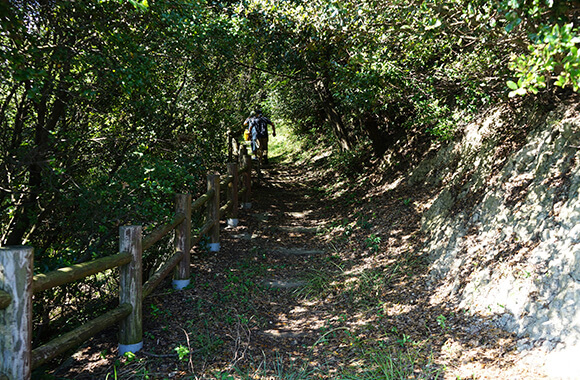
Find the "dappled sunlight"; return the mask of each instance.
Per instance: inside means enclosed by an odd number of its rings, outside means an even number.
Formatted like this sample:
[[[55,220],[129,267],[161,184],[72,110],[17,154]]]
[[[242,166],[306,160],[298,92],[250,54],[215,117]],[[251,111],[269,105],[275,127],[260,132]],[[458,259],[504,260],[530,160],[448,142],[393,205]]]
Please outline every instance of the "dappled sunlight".
[[[24,343],[13,344],[11,334],[0,333],[0,346],[27,351],[13,360],[10,348],[0,354],[0,378],[16,378],[3,367],[39,368],[32,378],[68,379],[285,380],[335,379],[346,380],[536,379],[542,370],[559,377],[574,377],[580,342],[580,8],[577,1],[531,0],[478,1],[274,0],[144,0],[42,1],[0,0],[0,246],[33,248],[35,281],[24,283],[26,299],[7,292],[22,281],[2,281],[0,320]],[[76,269],[55,272],[76,280],[40,291],[38,279],[62,266]],[[138,354],[117,357],[116,334],[132,349],[145,345]],[[113,271],[79,280],[78,271],[102,265]],[[123,236],[128,225],[137,231],[129,249]],[[550,353],[543,362],[531,352],[538,348]],[[85,342],[100,327],[118,325]],[[59,354],[82,340],[76,353]],[[30,319],[21,332],[13,326]],[[27,305],[14,314],[12,306]]]
[[[282,378],[281,373],[294,374],[300,379],[366,376],[391,370],[404,373],[405,379],[444,379],[469,378],[471,372],[489,378],[510,368],[517,359],[511,357],[516,343],[512,336],[495,328],[482,316],[468,315],[442,298],[435,302],[429,282],[429,261],[421,248],[424,240],[420,231],[421,205],[430,200],[429,191],[404,186],[391,188],[388,193],[367,198],[350,189],[338,195],[322,190],[315,175],[297,184],[300,169],[277,166],[266,170],[264,185],[255,189],[256,202],[253,209],[244,211],[244,224],[223,231],[223,251],[218,254],[198,251],[192,264],[193,286],[182,293],[153,295],[146,306],[146,348],[151,355],[166,355],[177,346],[189,344],[194,371],[206,373],[225,372],[241,379]],[[170,370],[154,356],[143,360],[148,368],[161,372]]]

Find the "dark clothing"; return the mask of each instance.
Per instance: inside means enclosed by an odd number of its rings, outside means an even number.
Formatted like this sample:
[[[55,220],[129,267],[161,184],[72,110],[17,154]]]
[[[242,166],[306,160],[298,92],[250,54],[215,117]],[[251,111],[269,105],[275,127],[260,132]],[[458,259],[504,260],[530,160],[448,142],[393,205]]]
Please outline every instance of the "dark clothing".
[[[268,138],[268,125],[274,125],[268,118],[264,116],[259,115],[252,117],[248,120],[250,129],[252,134],[252,139],[263,138]]]
[[[264,156],[264,162],[267,162],[268,138],[268,125],[272,125],[273,136],[276,136],[274,123],[266,117],[261,115],[259,112],[254,116],[249,117],[244,123],[244,125],[248,125],[251,136],[251,145],[252,151],[261,162]]]

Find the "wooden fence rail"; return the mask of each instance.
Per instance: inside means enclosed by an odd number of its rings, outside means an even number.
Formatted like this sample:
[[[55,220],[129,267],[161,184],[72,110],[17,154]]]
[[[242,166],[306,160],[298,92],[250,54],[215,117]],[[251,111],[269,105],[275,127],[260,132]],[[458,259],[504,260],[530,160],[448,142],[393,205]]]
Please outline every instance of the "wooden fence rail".
[[[239,157],[241,167],[238,171],[238,163],[227,164],[227,175],[220,181],[220,175],[208,175],[206,193],[193,202],[189,194],[176,194],[175,213],[169,222],[159,226],[142,238],[142,226],[121,226],[119,232],[119,253],[114,255],[60,269],[44,274],[33,275],[33,248],[28,246],[0,247],[0,380],[27,380],[31,378],[32,370],[80,344],[104,329],[119,323],[119,354],[138,351],[143,347],[142,314],[142,301],[166,278],[173,272],[173,287],[179,290],[189,285],[191,252],[204,236],[210,236],[209,249],[216,252],[220,250],[219,235],[220,220],[227,216],[227,224],[235,227],[238,223],[239,197],[245,209],[250,207],[251,181],[251,160],[242,146]],[[82,279],[114,268],[119,268],[119,306],[33,350],[31,349],[32,331],[32,298],[33,294]],[[175,253],[169,257],[161,267],[144,282],[142,278],[142,253],[174,230],[174,243]],[[206,210],[205,223],[193,233],[191,219],[192,213],[200,212],[205,205]],[[220,207],[220,188],[224,192],[225,203]]]

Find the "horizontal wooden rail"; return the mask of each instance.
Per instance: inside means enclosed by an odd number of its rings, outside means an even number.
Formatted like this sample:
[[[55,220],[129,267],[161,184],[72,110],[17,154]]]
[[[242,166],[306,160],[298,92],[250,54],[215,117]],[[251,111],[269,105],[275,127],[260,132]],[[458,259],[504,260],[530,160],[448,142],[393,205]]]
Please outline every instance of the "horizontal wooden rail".
[[[194,246],[200,242],[204,235],[206,235],[211,229],[214,225],[215,221],[211,220],[207,222],[201,227],[196,235],[192,236],[191,246],[191,250],[190,253],[195,248]]]
[[[178,251],[165,262],[143,285],[143,299],[150,295],[160,282],[171,273],[174,268],[178,265],[183,256],[183,252]]]
[[[160,226],[154,229],[147,237],[143,238],[142,249],[145,250],[149,248],[163,237],[170,232],[186,218],[185,214],[180,212],[175,214],[173,219],[169,223]]]
[[[240,149],[240,163],[227,163],[227,176],[221,178],[216,174],[208,175],[208,191],[192,203],[191,194],[175,194],[175,213],[170,221],[155,228],[146,236],[142,238],[142,226],[120,226],[119,234],[119,253],[109,256],[59,269],[43,274],[33,275],[34,260],[32,247],[8,247],[5,254],[0,255],[0,262],[19,278],[27,280],[17,281],[18,289],[13,286],[14,281],[8,282],[0,275],[0,311],[4,314],[8,313],[10,318],[1,320],[3,331],[12,331],[16,334],[0,334],[0,347],[9,347],[0,357],[0,380],[4,380],[4,374],[9,379],[30,379],[30,370],[41,366],[59,355],[76,347],[99,332],[119,322],[119,354],[139,351],[143,345],[142,318],[142,303],[144,298],[152,294],[155,288],[173,272],[173,289],[182,289],[189,284],[191,276],[189,270],[193,247],[199,243],[204,236],[208,237],[208,247],[211,252],[219,252],[220,246],[219,240],[220,220],[227,215],[227,226],[236,226],[238,222],[239,195],[244,195],[243,205],[244,209],[250,208],[252,162],[245,149]],[[82,279],[119,266],[119,306],[31,351],[32,310],[33,294]],[[174,252],[146,282],[142,283],[142,255],[145,250],[175,230]],[[206,222],[194,232],[191,225],[191,214],[203,215],[202,210],[206,206]]]
[[[198,235],[202,236],[208,233],[214,225],[215,223],[214,219],[209,221],[207,221],[199,230]]]
[[[209,191],[193,202],[191,206],[192,212],[194,212],[198,210],[203,206],[210,200],[212,199],[215,194],[215,190],[209,190]]]
[[[229,175],[228,174],[220,183],[220,188],[226,188],[229,184],[233,182],[233,176]]]
[[[118,254],[97,259],[92,261],[61,268],[45,274],[38,274],[33,277],[33,293],[35,293],[72,282],[106,270],[111,269],[129,263],[131,259],[130,255],[125,253]]]
[[[58,355],[67,351],[77,346],[89,338],[95,335],[101,331],[117,323],[129,315],[132,311],[132,305],[125,303],[110,311],[88,322],[74,330],[54,339],[48,343],[33,350],[31,355],[32,369],[37,368]]]
[[[2,310],[8,307],[10,304],[12,300],[12,297],[7,292],[0,290],[0,310]]]
[[[221,219],[224,217],[228,210],[230,210],[233,204],[231,200],[224,205],[225,206],[220,207],[219,212],[219,218]]]

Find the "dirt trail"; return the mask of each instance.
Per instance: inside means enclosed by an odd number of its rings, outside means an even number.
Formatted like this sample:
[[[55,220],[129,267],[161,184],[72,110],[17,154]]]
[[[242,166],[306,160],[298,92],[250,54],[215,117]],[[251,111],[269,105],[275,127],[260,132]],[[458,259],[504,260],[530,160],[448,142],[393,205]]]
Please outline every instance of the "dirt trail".
[[[199,248],[192,258],[192,285],[181,292],[173,292],[168,281],[144,301],[144,348],[133,361],[122,360],[116,366],[116,332],[110,329],[88,342],[55,370],[46,371],[57,378],[76,379],[111,378],[116,371],[120,378],[147,376],[151,378],[178,378],[195,373],[201,378],[209,374],[229,370],[235,366],[251,373],[267,362],[285,365],[287,354],[310,347],[318,338],[318,331],[328,316],[296,302],[296,294],[308,284],[307,274],[327,258],[327,246],[316,234],[323,222],[318,207],[319,195],[315,189],[316,184],[307,182],[303,171],[290,167],[277,167],[264,169],[265,179],[253,188],[252,208],[241,211],[239,227],[231,228],[222,224],[220,253],[214,254]],[[185,347],[191,354],[179,360],[174,350],[178,347]]]
[[[428,260],[418,253],[422,240],[419,230],[421,211],[431,195],[422,189],[370,187],[366,189],[353,187],[343,192],[336,186],[332,192],[304,167],[275,165],[265,170],[265,180],[253,190],[251,209],[241,211],[239,227],[222,228],[222,250],[215,255],[199,249],[192,259],[192,285],[181,292],[174,292],[167,283],[144,301],[144,350],[133,359],[117,361],[115,331],[108,331],[90,341],[56,370],[48,371],[58,379],[89,379],[118,378],[179,378],[206,379],[286,377],[301,379],[338,377],[338,373],[366,373],[376,360],[388,354],[399,360],[412,360],[407,366],[413,378],[478,379],[533,379],[542,377],[527,366],[515,352],[515,338],[475,316],[466,316],[451,305],[431,301],[428,282]]]

